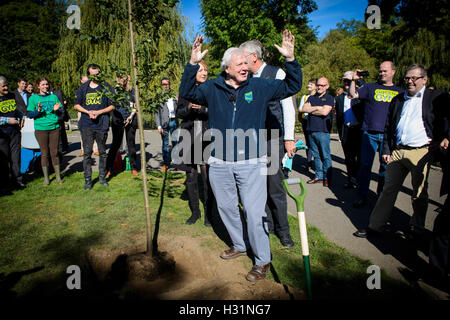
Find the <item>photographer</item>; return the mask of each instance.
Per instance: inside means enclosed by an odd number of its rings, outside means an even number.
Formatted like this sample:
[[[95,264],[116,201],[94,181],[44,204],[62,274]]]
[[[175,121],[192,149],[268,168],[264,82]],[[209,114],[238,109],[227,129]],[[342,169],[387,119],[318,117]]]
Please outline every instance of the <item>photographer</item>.
[[[383,144],[383,138],[388,108],[391,101],[397,94],[402,94],[403,90],[392,83],[395,72],[395,64],[391,61],[385,61],[380,64],[379,71],[379,81],[375,83],[368,83],[356,90],[356,83],[361,77],[361,70],[357,70],[353,75],[349,91],[351,98],[361,100],[364,104],[364,115],[362,124],[361,153],[358,179],[357,200],[352,204],[356,207],[362,207],[367,201],[372,167],[375,155],[378,149],[380,157],[380,165],[378,177],[378,181],[377,194],[380,194],[383,188],[385,178],[386,164],[381,157],[381,152]]]

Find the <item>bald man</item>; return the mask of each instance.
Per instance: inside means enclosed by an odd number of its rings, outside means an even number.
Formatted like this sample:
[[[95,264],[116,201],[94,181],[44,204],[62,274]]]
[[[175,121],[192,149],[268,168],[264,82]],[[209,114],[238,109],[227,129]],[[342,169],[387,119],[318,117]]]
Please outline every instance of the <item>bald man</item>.
[[[326,92],[329,87],[328,79],[323,77],[317,81],[317,89],[316,94],[309,97],[307,101],[303,106],[301,112],[308,113],[308,121],[306,130],[311,132],[310,139],[310,144],[315,166],[315,177],[307,181],[308,184],[323,183],[323,186],[328,187],[331,174],[332,162],[330,151],[331,112],[334,105],[334,98]]]

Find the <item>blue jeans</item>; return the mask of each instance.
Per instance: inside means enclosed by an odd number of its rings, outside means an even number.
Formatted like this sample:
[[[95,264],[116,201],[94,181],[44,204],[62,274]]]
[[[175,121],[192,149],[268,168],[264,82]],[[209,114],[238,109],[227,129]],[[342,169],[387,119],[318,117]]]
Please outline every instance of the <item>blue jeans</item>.
[[[163,128],[162,141],[162,147],[163,161],[164,165],[170,165],[171,161],[171,151],[169,145],[169,132],[171,137],[172,145],[172,150],[175,145],[176,145],[177,141],[177,140],[176,136],[175,138],[173,133],[178,127],[177,122],[175,119],[169,121],[169,125],[168,128]]]
[[[379,153],[380,163],[379,173],[379,177],[384,178],[386,170],[386,163],[382,161],[381,153],[383,141],[383,133],[370,133],[366,131],[363,131],[361,140],[361,144],[360,167],[358,177],[358,197],[364,198],[368,196],[371,176],[372,167],[375,155],[378,149]]]
[[[311,132],[309,141],[311,149],[312,154],[314,158],[315,172],[315,179],[329,179],[331,174],[332,161],[330,151],[330,134],[325,132]]]

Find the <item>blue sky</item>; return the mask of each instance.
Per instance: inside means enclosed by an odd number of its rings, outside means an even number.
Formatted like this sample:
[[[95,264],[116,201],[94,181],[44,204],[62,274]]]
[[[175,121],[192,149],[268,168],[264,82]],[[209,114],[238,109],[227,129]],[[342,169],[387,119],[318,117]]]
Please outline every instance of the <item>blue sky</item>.
[[[316,11],[309,15],[310,22],[310,26],[319,27],[318,34],[319,39],[324,38],[329,30],[335,28],[336,24],[342,21],[342,19],[349,20],[353,18],[363,21],[364,17],[364,13],[367,6],[367,0],[316,0],[318,7]],[[195,33],[201,33],[201,15],[200,11],[199,0],[180,0],[183,15],[188,17],[191,21]]]

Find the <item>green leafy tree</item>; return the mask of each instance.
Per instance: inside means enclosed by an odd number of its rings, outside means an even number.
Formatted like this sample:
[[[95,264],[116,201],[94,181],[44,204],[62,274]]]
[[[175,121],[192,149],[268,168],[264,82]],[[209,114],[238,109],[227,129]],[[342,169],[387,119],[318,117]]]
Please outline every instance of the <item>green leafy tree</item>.
[[[59,28],[66,6],[64,1],[48,0],[49,1],[37,0],[26,0],[24,1],[2,1],[0,8],[0,41],[2,44],[2,49],[0,52],[0,74],[5,75],[10,81],[13,86],[18,78],[23,77],[30,81],[34,81],[38,76],[45,75],[55,79],[55,75],[51,73],[51,64],[56,59],[59,36]]]
[[[346,33],[359,46],[365,49],[370,56],[375,58],[378,64],[385,60],[393,60],[397,67],[397,71],[394,81],[399,84],[403,83],[402,78],[407,67],[414,63],[420,63],[428,67],[429,82],[435,85],[439,89],[447,91],[450,87],[450,57],[447,36],[450,32],[450,9],[446,0],[369,0],[368,4],[374,4],[380,7],[382,21],[381,30],[368,29],[365,23],[353,20],[349,21],[344,21],[337,26],[340,31]]]
[[[53,62],[53,69],[57,74],[63,90],[71,99],[80,84],[80,76],[86,73],[86,68],[89,63],[98,63],[103,69],[104,79],[114,85],[116,76],[119,71],[125,71],[130,75],[132,64],[128,21],[127,1],[101,0],[87,0],[79,4],[81,11],[81,30],[75,30],[67,29],[65,25],[61,25],[61,39],[59,43],[57,59]],[[152,113],[159,105],[160,100],[164,97],[160,84],[161,77],[169,77],[172,81],[175,88],[179,82],[189,49],[189,45],[183,37],[184,26],[182,22],[179,8],[175,7],[176,1],[170,0],[164,1],[153,1],[150,7],[147,1],[133,1],[133,6],[143,10],[137,10],[133,18],[137,21],[135,35],[139,82],[143,109],[146,111],[146,122],[152,124]]]
[[[280,64],[279,55],[273,45],[281,42],[281,34],[284,29],[289,29],[296,38],[296,57],[302,65],[307,62],[305,49],[307,45],[316,41],[316,31],[307,25],[308,21],[307,15],[318,8],[313,0],[274,0],[270,1],[264,0],[232,0],[228,1],[214,0],[202,0],[200,4],[205,34],[211,43],[210,51],[212,62],[213,72],[219,72],[219,62],[225,50],[232,46],[237,46],[246,41],[256,39],[263,43],[267,49],[265,60],[274,64]]]
[[[342,86],[342,76],[344,72],[359,69],[369,70],[370,76],[366,81],[373,81],[377,75],[376,60],[369,55],[366,51],[359,46],[349,37],[337,30],[332,30],[327,35],[320,43],[310,45],[306,50],[306,53],[311,62],[303,67],[303,87],[301,94],[307,94],[306,86],[309,79],[314,78],[326,77],[329,81],[330,86],[329,93],[333,95],[335,89]]]

